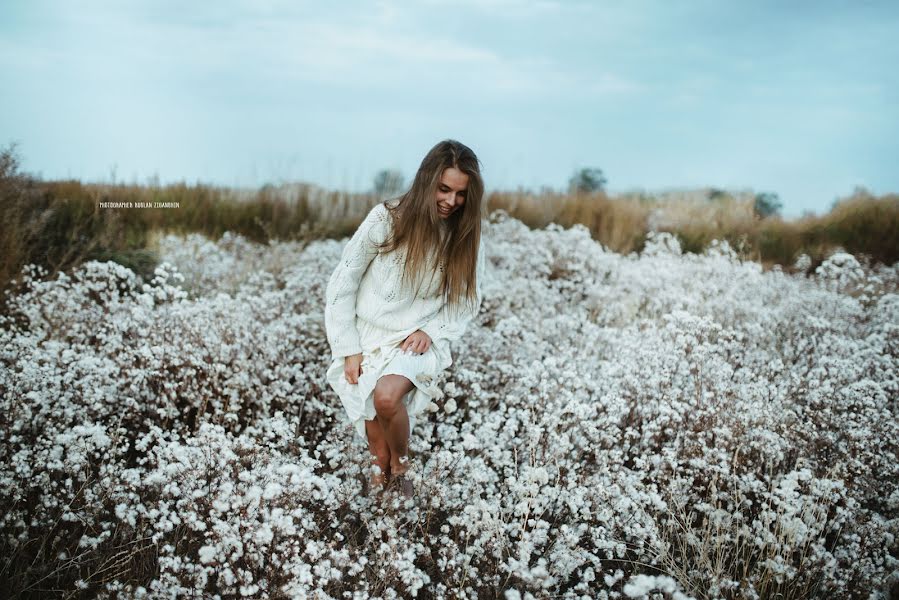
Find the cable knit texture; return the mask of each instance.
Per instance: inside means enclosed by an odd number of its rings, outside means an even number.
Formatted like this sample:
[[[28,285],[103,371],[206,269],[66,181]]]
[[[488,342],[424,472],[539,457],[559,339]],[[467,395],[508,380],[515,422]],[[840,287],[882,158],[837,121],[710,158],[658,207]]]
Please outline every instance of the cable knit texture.
[[[403,249],[387,254],[378,251],[375,244],[386,240],[391,231],[391,217],[383,202],[373,207],[344,248],[340,261],[330,278],[326,290],[325,323],[328,342],[334,359],[367,351],[360,340],[359,329],[364,325],[395,334],[405,333],[404,337],[418,329],[428,334],[433,343],[448,342],[460,339],[481,306],[481,290],[484,273],[484,258],[482,252],[478,252],[476,289],[477,299],[475,311],[464,305],[450,311],[439,292],[440,279],[446,264],[442,258],[436,262],[432,256],[419,294],[409,282],[400,283],[406,254]]]

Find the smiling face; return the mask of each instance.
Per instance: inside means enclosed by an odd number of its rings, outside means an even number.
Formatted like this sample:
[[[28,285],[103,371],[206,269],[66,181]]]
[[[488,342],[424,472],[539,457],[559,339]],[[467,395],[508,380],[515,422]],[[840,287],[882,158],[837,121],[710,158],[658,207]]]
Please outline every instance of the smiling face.
[[[449,167],[444,170],[437,185],[436,200],[438,213],[442,219],[446,219],[464,205],[466,199],[469,176],[454,167]]]

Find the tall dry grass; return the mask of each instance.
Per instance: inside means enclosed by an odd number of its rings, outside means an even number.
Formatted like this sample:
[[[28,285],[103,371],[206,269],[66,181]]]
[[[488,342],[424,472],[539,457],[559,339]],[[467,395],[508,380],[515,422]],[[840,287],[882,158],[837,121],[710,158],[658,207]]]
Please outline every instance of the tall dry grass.
[[[38,264],[45,268],[50,276],[73,267],[88,259],[111,259],[141,272],[152,270],[153,256],[145,249],[146,230],[129,223],[129,215],[124,213],[100,215],[94,201],[90,199],[84,186],[77,182],[63,182],[45,183],[19,171],[14,147],[0,151],[0,257],[0,288],[6,290],[25,264]]]
[[[75,180],[43,181],[20,171],[15,145],[0,150],[0,291],[9,290],[26,263],[43,266],[50,278],[87,260],[112,260],[130,268],[145,278],[150,278],[158,260],[152,243],[158,233],[201,233],[216,240],[227,230],[262,244],[273,239],[307,240],[324,237],[339,237],[351,234],[378,199],[375,195],[329,191],[303,184],[267,185],[257,190],[239,190],[201,184],[143,185],[83,183]],[[178,208],[108,208],[101,205],[108,202],[139,204],[174,203]],[[0,312],[4,301],[0,296]]]
[[[548,189],[537,193],[526,191],[491,193],[487,199],[488,211],[502,209],[532,228],[542,228],[553,222],[568,227],[578,223],[585,225],[593,234],[594,238],[613,250],[624,253],[639,250],[645,241],[646,226],[649,209],[647,205],[609,197],[602,192],[591,194],[561,194]]]
[[[624,253],[641,250],[648,231],[666,231],[677,236],[685,252],[702,252],[713,239],[726,240],[746,259],[758,261],[766,267],[779,263],[788,271],[801,254],[809,254],[814,268],[838,247],[876,262],[891,264],[899,260],[899,195],[892,194],[876,197],[864,191],[859,191],[837,203],[828,214],[787,221],[777,216],[760,218],[754,214],[752,199],[721,195],[709,200],[683,199],[670,200],[645,194],[628,194],[612,198],[601,192],[590,194],[560,194],[547,190],[538,194],[525,191],[492,193],[488,199],[488,210],[502,209],[532,227],[543,227],[552,222],[568,227],[576,223],[585,224],[596,240],[613,251]]]
[[[326,237],[348,237],[380,197],[373,194],[357,194],[325,190],[308,184],[267,185],[252,191],[198,184],[147,185],[41,181],[20,172],[15,145],[0,151],[0,289],[6,290],[25,264],[40,264],[51,277],[88,259],[114,260],[149,278],[157,261],[152,244],[158,233],[200,233],[217,240],[226,230],[263,243],[273,239],[306,241]],[[554,222],[566,227],[582,223],[605,247],[623,254],[642,250],[648,231],[667,231],[677,236],[685,252],[700,252],[714,239],[727,240],[746,260],[755,260],[767,267],[780,263],[787,271],[802,253],[809,255],[813,269],[838,247],[872,261],[891,264],[899,259],[899,194],[875,197],[862,190],[836,204],[829,214],[787,221],[775,216],[761,219],[754,214],[751,197],[717,192],[708,196],[627,194],[611,197],[603,192],[564,194],[545,188],[540,191],[494,191],[485,198],[488,212],[501,209],[535,229]],[[178,208],[102,208],[102,202],[177,203]]]

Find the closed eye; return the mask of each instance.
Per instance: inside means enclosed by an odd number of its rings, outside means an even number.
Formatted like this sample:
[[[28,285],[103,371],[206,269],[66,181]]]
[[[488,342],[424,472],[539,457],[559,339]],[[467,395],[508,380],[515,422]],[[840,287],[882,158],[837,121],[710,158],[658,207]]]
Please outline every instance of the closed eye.
[[[441,186],[441,188],[440,188],[442,192],[447,192],[451,190],[449,188],[445,186]],[[466,197],[466,193],[467,192],[463,191],[458,193],[464,197]]]

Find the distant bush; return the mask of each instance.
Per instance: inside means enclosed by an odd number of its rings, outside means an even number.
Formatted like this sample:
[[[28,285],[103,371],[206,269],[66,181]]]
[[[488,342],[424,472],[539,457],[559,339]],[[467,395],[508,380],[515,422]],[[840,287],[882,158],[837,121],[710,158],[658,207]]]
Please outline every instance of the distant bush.
[[[729,196],[727,192],[716,188],[711,188],[708,192],[707,196],[709,200],[715,201],[727,198]]]
[[[403,177],[402,173],[396,170],[386,169],[378,172],[374,179],[374,192],[380,196],[398,194],[403,188]]]
[[[600,168],[581,168],[569,179],[569,190],[573,193],[591,193],[603,190],[607,180]]]
[[[755,214],[761,218],[765,218],[770,216],[779,214],[782,207],[782,203],[776,193],[765,192],[755,195],[754,208]]]
[[[835,205],[831,212],[817,219],[810,221],[810,226],[805,228],[804,235],[807,240],[803,245],[839,245],[849,253],[865,255],[874,261],[891,264],[899,260],[899,194],[889,194],[876,197],[863,190],[858,190],[852,195],[843,199]]]

